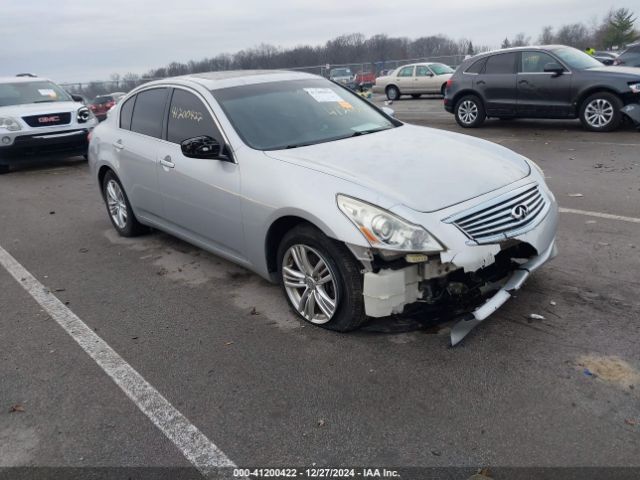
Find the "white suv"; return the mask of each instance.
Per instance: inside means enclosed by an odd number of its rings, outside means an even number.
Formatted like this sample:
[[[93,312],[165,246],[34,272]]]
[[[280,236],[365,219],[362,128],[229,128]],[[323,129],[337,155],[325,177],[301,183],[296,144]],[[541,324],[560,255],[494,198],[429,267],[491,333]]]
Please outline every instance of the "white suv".
[[[95,117],[87,107],[75,101],[64,89],[47,79],[34,77],[0,77],[0,173],[7,173],[12,165],[28,162],[34,159],[47,160],[56,157],[86,156],[88,145],[87,135],[98,123]]]

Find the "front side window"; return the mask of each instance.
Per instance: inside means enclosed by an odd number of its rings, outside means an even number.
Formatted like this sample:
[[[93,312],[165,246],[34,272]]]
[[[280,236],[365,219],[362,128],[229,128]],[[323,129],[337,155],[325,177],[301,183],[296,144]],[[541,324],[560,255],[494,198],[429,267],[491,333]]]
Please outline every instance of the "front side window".
[[[515,65],[516,53],[506,53],[504,54],[499,54],[489,57],[486,63],[485,72],[487,74],[513,74]]]
[[[437,75],[451,74],[454,73],[454,70],[448,66],[443,64],[436,63],[430,65],[431,70]]]
[[[200,136],[211,136],[220,142],[220,136],[217,128],[212,118],[203,102],[192,93],[179,89],[175,89],[173,94],[169,111],[167,133],[167,141],[179,144],[188,139]]]
[[[155,88],[138,93],[133,111],[131,126],[131,131],[158,138],[162,138],[162,129],[167,93],[167,88]]]
[[[298,147],[367,134],[396,127],[402,124],[387,117],[366,101],[350,91],[323,79],[307,79],[278,82],[272,82],[226,88],[211,91],[236,131],[246,144],[257,150],[273,150]]]
[[[21,82],[0,83],[0,107],[18,105],[38,103],[47,103],[73,101],[70,95],[59,86],[49,81],[35,80],[37,81]]]
[[[571,47],[567,47],[554,50],[553,51],[556,55],[572,69],[582,69],[602,67],[602,63],[586,53]]]
[[[558,63],[552,56],[546,53],[537,51],[530,52],[522,52],[520,73],[540,73],[544,72],[544,67],[550,63]]]
[[[408,67],[401,68],[398,74],[399,77],[409,77],[413,76],[414,68],[415,67],[412,66]]]
[[[129,130],[131,129],[132,115],[136,96],[134,95],[125,102],[122,106],[120,110],[120,128],[124,129]]]
[[[426,66],[420,65],[421,66],[416,66],[416,76],[423,77],[427,76],[431,76],[432,74],[431,70]]]

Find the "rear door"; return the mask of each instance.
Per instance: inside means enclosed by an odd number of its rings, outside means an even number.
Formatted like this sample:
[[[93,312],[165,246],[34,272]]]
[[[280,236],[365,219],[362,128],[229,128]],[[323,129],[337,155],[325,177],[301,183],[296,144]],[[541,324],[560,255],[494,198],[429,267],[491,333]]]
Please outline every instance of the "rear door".
[[[130,98],[123,104],[120,110],[119,128],[113,145],[115,155],[118,159],[120,173],[119,177],[136,214],[148,217],[162,217],[162,203],[158,192],[157,163],[157,150],[162,143],[163,120],[169,88],[164,87],[145,90]]]
[[[558,60],[548,53],[540,51],[524,51],[520,53],[519,69],[517,80],[518,97],[517,102],[517,115],[523,117],[565,118],[571,115],[574,110],[571,103],[571,94],[573,75],[567,71],[560,75],[549,72],[544,72],[544,67],[550,63],[561,64]]]
[[[479,92],[483,99],[487,115],[499,117],[510,117],[516,114],[517,95],[516,78],[516,66],[517,52],[510,52],[493,55],[487,58],[483,71],[474,77],[474,89]]]
[[[414,74],[415,66],[407,66],[399,69],[396,74],[395,82],[399,89],[402,94],[407,94],[415,92],[414,78]]]
[[[241,217],[240,178],[239,164],[229,161],[191,158],[183,155],[180,144],[185,140],[199,136],[207,135],[217,140],[221,145],[225,145],[225,140],[204,99],[195,91],[176,87],[173,91],[168,112],[166,140],[159,150],[159,188],[161,193],[165,219],[185,235],[212,248],[237,258],[244,258],[244,241]]]

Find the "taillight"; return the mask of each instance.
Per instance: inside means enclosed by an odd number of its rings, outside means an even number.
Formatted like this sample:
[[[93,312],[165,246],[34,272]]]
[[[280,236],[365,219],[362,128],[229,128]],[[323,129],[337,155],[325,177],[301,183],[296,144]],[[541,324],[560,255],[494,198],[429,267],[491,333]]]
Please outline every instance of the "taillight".
[[[450,78],[446,83],[446,87],[447,89],[451,87],[453,83],[453,79]]]

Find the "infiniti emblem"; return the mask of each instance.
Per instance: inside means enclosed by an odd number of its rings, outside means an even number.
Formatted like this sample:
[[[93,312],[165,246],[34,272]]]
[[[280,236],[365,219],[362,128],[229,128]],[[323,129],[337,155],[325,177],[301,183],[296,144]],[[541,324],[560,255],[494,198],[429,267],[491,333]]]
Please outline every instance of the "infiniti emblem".
[[[512,209],[510,213],[513,218],[517,220],[520,220],[524,218],[528,215],[529,211],[528,206],[524,204],[521,204],[517,205]]]

